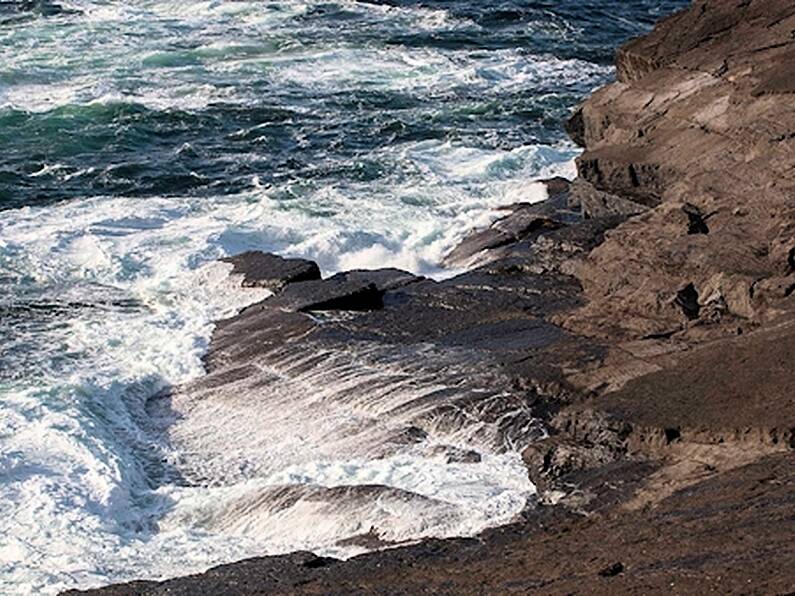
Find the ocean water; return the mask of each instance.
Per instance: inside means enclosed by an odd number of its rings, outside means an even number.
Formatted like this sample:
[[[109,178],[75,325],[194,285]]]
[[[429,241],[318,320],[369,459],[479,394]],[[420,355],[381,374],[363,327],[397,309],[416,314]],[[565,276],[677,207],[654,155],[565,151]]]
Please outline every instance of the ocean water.
[[[218,257],[253,248],[315,259],[326,274],[345,269],[393,266],[432,276],[452,275],[437,264],[467,230],[493,220],[500,205],[545,198],[535,178],[572,174],[576,149],[566,138],[561,125],[573,106],[592,89],[611,80],[613,47],[686,3],[682,0],[435,0],[351,1],[40,0],[0,3],[0,594],[48,593],[138,578],[160,578],[190,573],[243,557],[307,548],[344,557],[361,551],[344,540],[376,528],[383,539],[402,541],[428,536],[468,535],[515,518],[533,493],[515,446],[499,451],[461,439],[461,447],[480,451],[481,464],[461,464],[411,452],[342,458],[318,449],[316,457],[270,461],[267,471],[254,466],[229,480],[183,484],[151,474],[150,457],[178,458],[180,445],[149,434],[146,403],[164,389],[198,379],[214,321],[266,296],[258,291],[240,289]],[[224,443],[207,430],[219,413],[198,410],[183,428],[193,450],[206,437]],[[263,453],[285,453],[290,438],[251,424],[246,433]],[[311,419],[290,432],[310,436],[304,448],[312,455]],[[277,388],[286,404],[302,384]],[[271,504],[254,517],[245,513],[264,500]]]

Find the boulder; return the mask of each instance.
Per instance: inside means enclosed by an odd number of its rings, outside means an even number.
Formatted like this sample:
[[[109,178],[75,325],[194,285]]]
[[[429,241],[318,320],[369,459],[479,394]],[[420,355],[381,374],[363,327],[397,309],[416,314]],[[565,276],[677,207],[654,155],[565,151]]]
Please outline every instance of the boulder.
[[[274,292],[280,292],[287,284],[321,279],[321,274],[318,265],[312,261],[302,259],[281,257],[273,254],[256,251],[249,251],[234,256],[221,259],[222,262],[230,263],[234,266],[232,273],[243,276],[242,286],[247,287],[258,287],[265,288]]]
[[[410,273],[396,269],[382,269],[380,270],[357,270],[340,273],[324,280],[316,279],[292,283],[278,296],[270,300],[270,304],[284,309],[301,312],[318,311],[365,311],[378,310],[383,307],[383,296],[386,291],[393,290],[422,279]]]
[[[377,310],[383,307],[383,291],[378,289],[376,284],[366,280],[347,279],[343,274],[324,280],[308,281],[291,284],[278,296],[272,299],[272,305],[289,310],[302,312],[317,311],[362,311]]]

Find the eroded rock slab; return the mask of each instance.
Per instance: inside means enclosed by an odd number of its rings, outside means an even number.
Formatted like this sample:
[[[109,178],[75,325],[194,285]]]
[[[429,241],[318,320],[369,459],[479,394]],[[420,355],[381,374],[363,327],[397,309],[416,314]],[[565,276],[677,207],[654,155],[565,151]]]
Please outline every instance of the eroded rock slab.
[[[243,276],[242,286],[247,287],[261,287],[274,292],[280,291],[286,286],[292,283],[303,281],[319,280],[321,276],[320,270],[317,264],[311,261],[303,259],[288,259],[276,255],[254,251],[248,251],[222,260],[233,265],[233,274]]]

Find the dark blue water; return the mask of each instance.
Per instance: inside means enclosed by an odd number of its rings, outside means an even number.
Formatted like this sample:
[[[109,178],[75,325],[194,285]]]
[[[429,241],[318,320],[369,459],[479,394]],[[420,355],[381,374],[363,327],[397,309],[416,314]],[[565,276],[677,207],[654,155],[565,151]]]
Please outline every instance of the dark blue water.
[[[397,0],[388,2],[308,2],[304,6],[267,2],[247,13],[262,13],[260,24],[240,18],[238,11],[216,14],[211,23],[178,10],[159,14],[149,1],[121,16],[125,22],[92,21],[97,6],[78,2],[69,12],[52,3],[26,2],[33,13],[0,26],[0,208],[45,204],[69,198],[105,195],[145,196],[178,194],[194,196],[241,192],[255,175],[268,184],[351,181],[379,184],[391,167],[372,155],[374,151],[393,145],[428,140],[449,141],[475,147],[509,149],[529,144],[552,144],[564,138],[561,123],[572,106],[596,84],[609,79],[609,72],[593,66],[610,66],[615,46],[647,29],[657,18],[685,4],[682,0],[494,1]],[[277,73],[293,64],[302,69],[318,53],[331,52],[316,68],[343,68],[346,60],[365,61],[382,52],[385,59],[416,58],[399,66],[398,77],[441,66],[433,60],[447,60],[448,78],[426,86],[375,85],[365,76],[343,77],[339,84],[312,85],[310,80],[283,80]],[[503,77],[511,77],[510,65],[530,57],[582,62],[549,76],[518,67],[516,85],[498,85]],[[168,87],[212,85],[205,102],[185,105]],[[455,77],[455,68],[473,71],[473,77]],[[78,93],[59,94],[77,81]],[[57,171],[35,175],[56,164]],[[235,43],[235,47],[213,47],[218,43]],[[445,16],[434,24],[434,14]]]

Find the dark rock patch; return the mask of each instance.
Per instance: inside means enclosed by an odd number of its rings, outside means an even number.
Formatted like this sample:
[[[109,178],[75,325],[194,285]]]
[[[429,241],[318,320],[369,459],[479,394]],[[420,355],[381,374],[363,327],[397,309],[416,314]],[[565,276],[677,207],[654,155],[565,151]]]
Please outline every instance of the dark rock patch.
[[[687,231],[688,235],[705,234],[703,235],[709,234],[709,228],[706,222],[706,218],[700,208],[690,203],[685,203],[682,209],[688,218],[688,226]]]
[[[693,283],[690,283],[677,292],[675,302],[681,309],[684,315],[690,320],[694,320],[699,318],[701,307],[699,303],[699,295]]]
[[[667,443],[672,443],[677,440],[681,438],[681,432],[679,428],[666,428],[664,431],[665,438]]]
[[[518,350],[522,351],[540,348],[556,342],[563,336],[563,332],[557,327],[542,320],[537,320],[530,318],[524,318],[482,323],[445,336],[443,343],[450,345],[460,345],[475,349],[495,351],[512,350]]]
[[[582,109],[578,108],[565,123],[565,129],[570,138],[580,147],[585,147],[585,124]]]
[[[599,571],[599,576],[607,578],[614,577],[624,572],[624,565],[620,562],[615,562]]]
[[[380,310],[384,305],[384,293],[390,290],[395,290],[423,279],[406,272],[395,269],[369,271],[352,271],[337,274],[327,279],[295,282],[289,285],[277,296],[270,300],[271,305],[299,312],[320,311],[365,311]]]
[[[310,569],[317,569],[331,566],[339,562],[339,560],[334,558],[314,556],[315,557],[309,557],[303,562],[303,566]]]
[[[571,181],[565,178],[558,176],[553,178],[543,180],[539,181],[546,186],[549,198],[564,194],[570,189]]]
[[[222,259],[222,261],[233,264],[233,274],[239,274],[243,276],[242,286],[247,287],[262,287],[277,292],[289,284],[304,281],[319,280],[321,276],[320,270],[316,263],[303,259],[290,259],[267,253],[256,251],[250,251]]]

